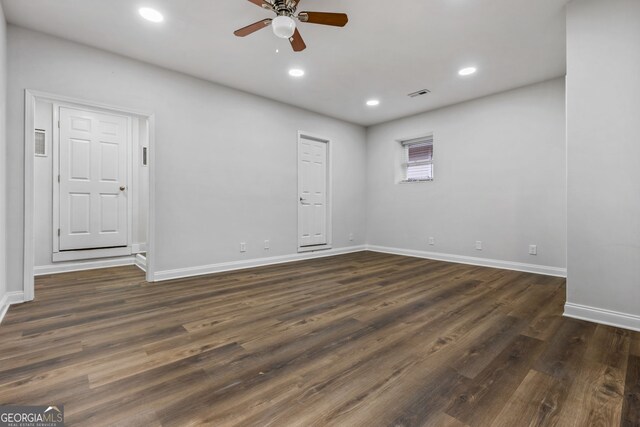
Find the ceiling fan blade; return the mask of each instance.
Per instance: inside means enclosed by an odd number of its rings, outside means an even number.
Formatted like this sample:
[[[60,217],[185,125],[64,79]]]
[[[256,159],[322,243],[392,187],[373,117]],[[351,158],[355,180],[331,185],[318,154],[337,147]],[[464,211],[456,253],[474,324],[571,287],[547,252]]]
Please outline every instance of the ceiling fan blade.
[[[300,12],[298,15],[298,19],[302,22],[343,27],[348,23],[348,15],[341,13],[310,12]]]
[[[239,37],[244,37],[249,35],[261,29],[266,27],[271,24],[272,19],[265,19],[235,31],[234,34]]]
[[[302,50],[306,49],[306,45],[298,30],[299,29],[296,29],[293,35],[289,40],[291,44],[294,51],[297,52],[304,51]]]
[[[252,3],[260,7],[262,7],[266,9],[273,9],[273,5],[270,3],[264,0],[248,0]]]

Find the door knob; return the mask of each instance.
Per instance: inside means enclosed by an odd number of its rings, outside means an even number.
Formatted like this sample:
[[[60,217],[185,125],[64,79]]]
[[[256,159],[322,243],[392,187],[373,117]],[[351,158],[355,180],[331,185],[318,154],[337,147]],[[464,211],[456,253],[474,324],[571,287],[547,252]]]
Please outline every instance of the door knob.
[[[126,190],[126,186],[122,185],[119,187],[120,191],[124,191]]]

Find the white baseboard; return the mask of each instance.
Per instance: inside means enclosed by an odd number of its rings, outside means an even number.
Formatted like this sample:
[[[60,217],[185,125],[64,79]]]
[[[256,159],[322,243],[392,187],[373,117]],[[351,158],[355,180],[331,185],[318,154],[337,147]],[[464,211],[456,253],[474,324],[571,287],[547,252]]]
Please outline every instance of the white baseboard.
[[[79,271],[122,266],[131,265],[135,264],[135,256],[125,256],[127,257],[122,257],[89,261],[73,262],[68,262],[34,267],[34,275],[37,276],[62,273],[67,272]]]
[[[498,260],[441,253],[404,249],[385,247],[372,245],[368,245],[366,250],[377,252],[408,256],[457,263],[511,270],[560,277],[566,277],[566,268],[546,266],[499,260]]]
[[[9,308],[9,304],[7,300],[7,294],[5,293],[0,300],[0,324]]]
[[[210,274],[229,271],[286,263],[317,258],[326,257],[362,251],[366,250],[366,246],[362,245],[343,248],[331,249],[314,252],[308,252],[279,256],[221,263],[208,265],[155,272],[153,281],[161,281]]]
[[[146,257],[139,253],[135,255],[135,265],[143,271],[146,272]]]
[[[155,272],[154,281],[161,281],[216,273],[221,272],[257,267],[337,255],[367,250],[377,252],[424,258],[443,261],[526,272],[561,277],[566,277],[566,269],[563,268],[489,259],[422,251],[384,247],[372,245],[360,245],[351,247],[288,255],[242,261],[237,261]]]
[[[562,277],[566,277],[566,269],[562,268],[537,265],[456,255],[370,245],[362,245],[349,247],[298,253],[287,255],[221,263],[161,271],[156,272],[153,281],[161,281],[257,267],[350,253],[368,250],[378,252],[458,263],[505,269]],[[36,276],[119,266],[136,265],[146,272],[146,257],[139,255],[108,259],[68,263],[55,264],[35,267],[33,272]]]
[[[0,299],[0,323],[1,323],[10,305],[15,304],[19,304],[24,302],[24,293],[21,291],[15,291],[11,292],[7,292]]]
[[[640,316],[624,313],[593,307],[566,302],[565,307],[564,316],[577,319],[636,331],[640,331]]]

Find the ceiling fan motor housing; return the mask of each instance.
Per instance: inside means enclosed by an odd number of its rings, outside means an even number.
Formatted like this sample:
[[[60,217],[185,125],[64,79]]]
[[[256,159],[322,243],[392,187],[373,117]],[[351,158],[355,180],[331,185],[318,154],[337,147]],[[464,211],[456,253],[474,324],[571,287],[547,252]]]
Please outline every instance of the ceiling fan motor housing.
[[[291,2],[284,0],[275,0],[273,3],[273,10],[280,16],[292,16],[295,12],[296,8],[295,3],[291,4]]]

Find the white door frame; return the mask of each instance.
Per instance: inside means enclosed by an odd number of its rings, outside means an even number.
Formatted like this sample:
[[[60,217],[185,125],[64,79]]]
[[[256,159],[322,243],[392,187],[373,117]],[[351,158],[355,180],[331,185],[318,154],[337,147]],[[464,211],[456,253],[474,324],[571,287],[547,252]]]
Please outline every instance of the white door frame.
[[[296,197],[298,221],[297,234],[296,239],[298,252],[308,252],[331,249],[332,247],[332,163],[333,151],[330,139],[304,131],[298,131],[297,150],[298,154],[297,159],[297,193]],[[323,245],[305,246],[300,246],[300,235],[302,228],[302,224],[300,204],[299,198],[302,193],[300,174],[301,153],[301,141],[303,138],[313,140],[327,144],[327,153],[326,164],[327,170],[326,177],[327,181],[326,192],[326,208],[327,212],[326,219],[326,230],[327,243]]]
[[[148,140],[149,194],[149,212],[147,238],[146,281],[154,282],[155,262],[155,132],[155,117],[154,113],[80,99],[35,90],[25,89],[24,166],[24,194],[23,243],[24,247],[23,258],[23,281],[24,301],[34,300],[34,210],[35,202],[34,173],[35,141],[35,114],[37,101],[45,101],[54,104],[65,104],[72,107],[94,109],[120,114],[135,115],[147,120],[149,125]],[[53,133],[56,134],[57,123]]]

